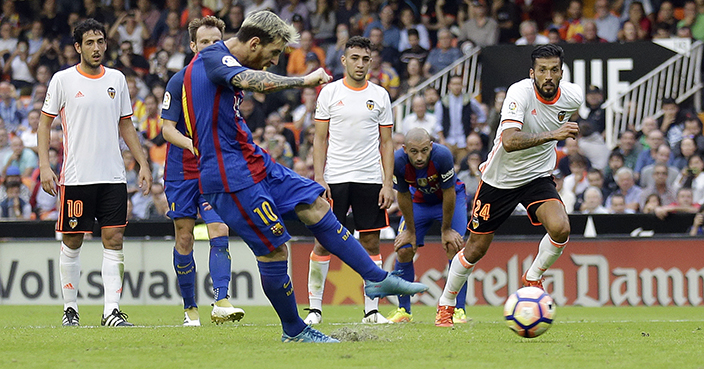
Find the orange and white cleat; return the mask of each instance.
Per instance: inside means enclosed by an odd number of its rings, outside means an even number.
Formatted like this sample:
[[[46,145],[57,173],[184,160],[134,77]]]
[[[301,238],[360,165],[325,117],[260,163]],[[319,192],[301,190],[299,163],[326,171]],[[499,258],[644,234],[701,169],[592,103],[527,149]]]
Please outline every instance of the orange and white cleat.
[[[536,287],[541,289],[544,290],[543,283],[545,279],[546,278],[541,276],[540,280],[535,281],[527,280],[526,275],[527,277],[527,271],[521,278],[523,288],[524,287]]]
[[[435,322],[435,326],[440,327],[454,327],[453,318],[455,307],[453,306],[438,306],[436,316]]]

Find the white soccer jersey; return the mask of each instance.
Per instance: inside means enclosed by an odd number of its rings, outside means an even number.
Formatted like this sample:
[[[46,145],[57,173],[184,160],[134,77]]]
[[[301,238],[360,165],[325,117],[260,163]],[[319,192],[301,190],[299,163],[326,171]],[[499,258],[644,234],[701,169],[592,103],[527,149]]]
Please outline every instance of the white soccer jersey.
[[[510,128],[517,128],[524,132],[538,133],[556,130],[568,121],[569,117],[582,105],[584,99],[582,89],[575,84],[569,82],[561,81],[555,98],[550,101],[546,101],[539,96],[531,79],[525,79],[514,84],[509,88],[501,110],[501,123],[497,130],[493,148],[485,162],[480,165],[483,181],[496,188],[510,189],[519,187],[537,178],[549,176],[555,168],[556,162],[556,155],[555,148],[558,141],[552,141],[527,149],[508,152],[503,148],[501,131]]]
[[[84,185],[100,183],[126,183],[125,168],[119,145],[119,131],[118,124],[120,119],[132,117],[132,109],[125,78],[119,70],[101,67],[103,72],[97,76],[86,75],[77,66],[55,73],[50,82],[42,110],[43,114],[54,118],[60,114],[64,137],[64,158],[59,183],[63,185]]]
[[[357,89],[351,87],[342,79],[329,84],[322,89],[318,98],[315,114],[315,121],[329,121],[329,131],[327,157],[324,176],[327,183],[333,184],[350,182],[382,184],[382,172],[380,150],[380,127],[392,127],[393,123],[389,93],[382,87],[367,81],[364,87]]]

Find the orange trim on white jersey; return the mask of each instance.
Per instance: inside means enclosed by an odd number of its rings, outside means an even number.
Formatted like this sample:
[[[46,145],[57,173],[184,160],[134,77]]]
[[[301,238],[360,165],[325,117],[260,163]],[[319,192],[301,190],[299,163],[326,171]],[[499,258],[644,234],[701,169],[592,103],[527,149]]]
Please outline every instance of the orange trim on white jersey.
[[[83,76],[90,79],[98,79],[105,75],[105,71],[104,67],[100,64],[100,73],[97,75],[92,75],[85,73],[81,68],[79,63],[76,67],[77,72]]]
[[[368,84],[368,82],[365,78],[365,82],[363,86],[358,88],[356,88],[352,86],[347,83],[347,78],[346,75],[343,79],[343,84],[348,88],[355,91],[361,91],[367,88]]]
[[[504,120],[500,123],[501,125],[505,123],[506,122],[517,123],[521,125],[522,126],[523,126],[523,122],[522,122],[515,120],[509,119],[505,119],[507,120]]]
[[[502,145],[502,141],[503,131],[502,131],[498,138],[498,142],[495,142],[494,146],[493,146],[492,150],[487,157],[487,160],[479,166],[478,170],[479,169],[482,174],[483,172],[486,167],[492,160],[496,154],[496,153]],[[481,183],[480,181],[480,185],[481,187]]]
[[[547,105],[551,105],[557,102],[559,99],[561,95],[561,89],[558,87],[557,93],[555,95],[552,100],[546,100],[540,96],[537,89],[534,88],[534,92],[537,99],[542,103]]]
[[[314,121],[317,122],[325,123],[329,123],[330,119],[329,118],[327,119],[322,119],[314,118]]]
[[[49,117],[53,119],[54,118],[58,115],[54,115],[44,112],[42,109],[41,114],[42,114]]]

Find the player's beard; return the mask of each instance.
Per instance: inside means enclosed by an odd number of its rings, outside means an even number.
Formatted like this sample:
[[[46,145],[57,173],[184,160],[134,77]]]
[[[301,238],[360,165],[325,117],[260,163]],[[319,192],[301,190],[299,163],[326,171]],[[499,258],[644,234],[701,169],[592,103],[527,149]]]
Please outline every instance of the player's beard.
[[[543,87],[538,85],[537,81],[534,81],[534,85],[539,94],[543,99],[547,100],[551,100],[556,96],[558,88],[557,84],[553,82],[551,82],[553,89],[552,93],[549,93],[544,90]],[[543,83],[544,87],[545,83]]]
[[[99,68],[102,62],[104,56],[101,52],[99,59],[95,61],[92,53],[90,56],[86,57],[83,58],[83,62],[84,62],[91,68],[95,69]]]

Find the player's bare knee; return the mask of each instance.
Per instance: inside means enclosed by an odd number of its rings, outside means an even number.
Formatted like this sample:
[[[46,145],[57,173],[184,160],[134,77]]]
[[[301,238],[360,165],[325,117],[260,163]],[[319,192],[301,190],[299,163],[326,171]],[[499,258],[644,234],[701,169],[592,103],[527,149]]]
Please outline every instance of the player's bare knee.
[[[286,261],[288,258],[288,249],[285,243],[272,251],[268,254],[256,257],[258,261],[267,262],[282,261]]]
[[[77,249],[81,247],[82,246],[83,238],[83,234],[63,234],[62,238],[62,242],[68,247],[71,249]]]
[[[194,239],[193,234],[189,232],[180,232],[182,233],[177,233],[175,247],[178,253],[182,255],[186,255],[190,253],[193,249]]]
[[[211,239],[213,238],[225,236],[229,236],[229,228],[226,224],[222,223],[212,223],[207,225],[208,232]]]
[[[313,252],[315,255],[322,256],[326,256],[330,255],[330,252],[326,249],[316,240],[314,246]]]
[[[570,226],[569,221],[565,221],[551,227],[548,231],[550,238],[554,241],[558,243],[562,243],[568,240],[571,230]]]
[[[123,243],[123,232],[106,232],[103,229],[103,234],[102,238],[103,244],[106,249],[118,250],[122,249]]]
[[[415,253],[412,247],[404,247],[406,248],[402,248],[397,251],[397,260],[400,262],[404,263],[412,261],[414,257]]]
[[[317,223],[323,218],[330,208],[329,204],[325,200],[319,197],[311,204],[307,204],[303,203],[296,205],[295,210],[298,217],[304,224],[308,225],[312,225]]]

